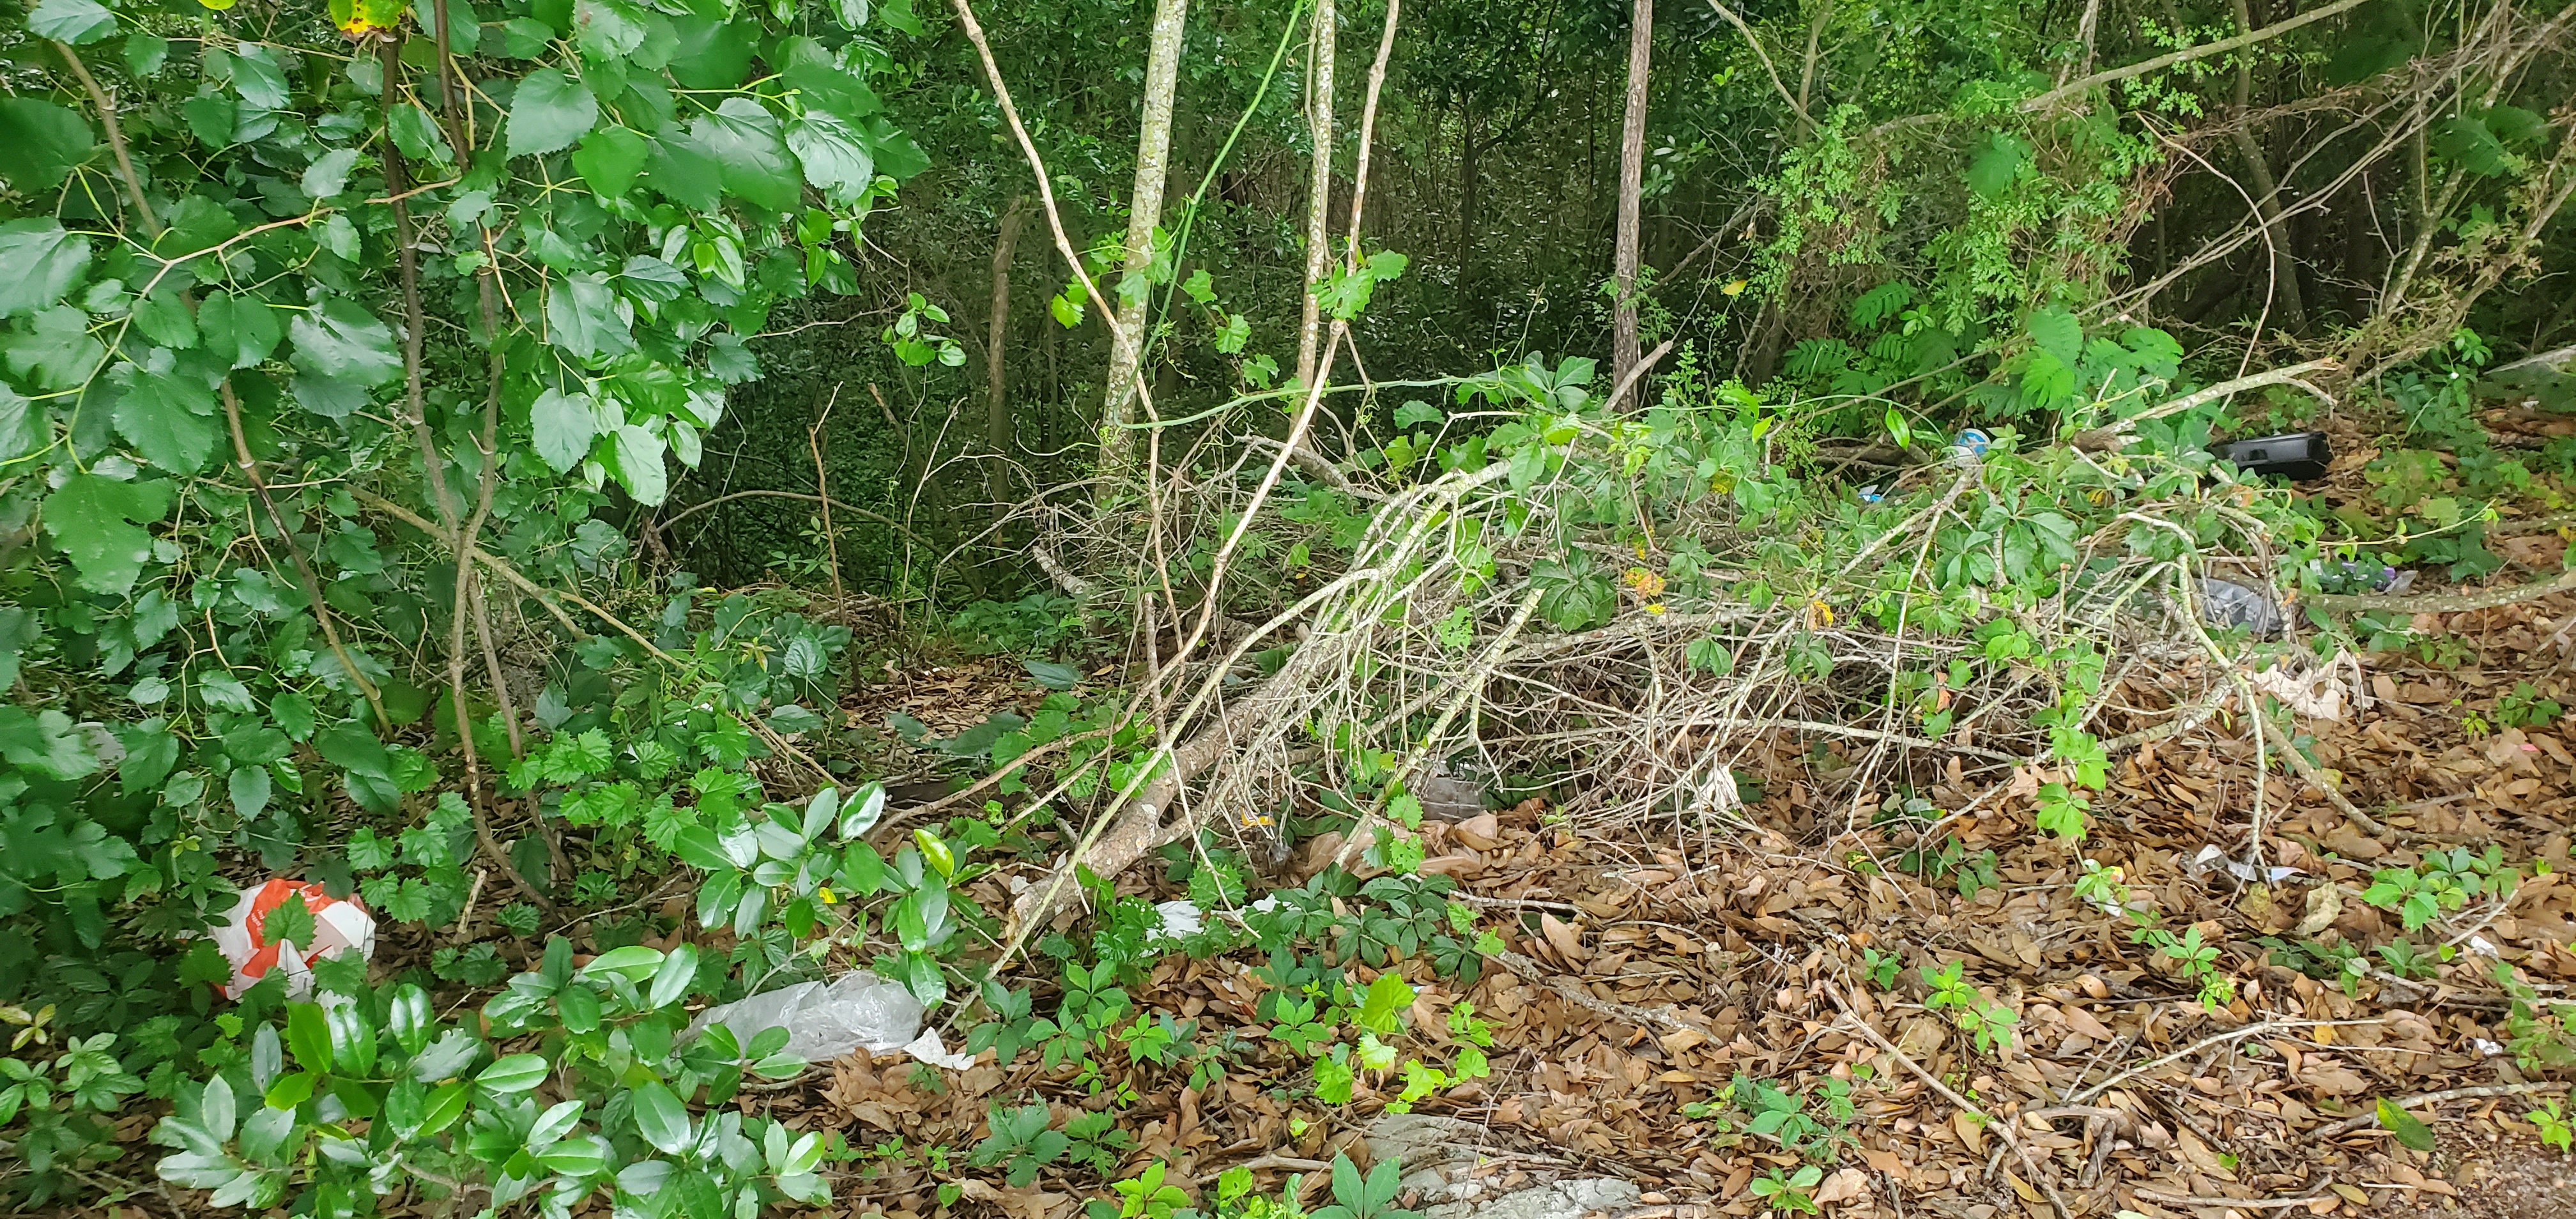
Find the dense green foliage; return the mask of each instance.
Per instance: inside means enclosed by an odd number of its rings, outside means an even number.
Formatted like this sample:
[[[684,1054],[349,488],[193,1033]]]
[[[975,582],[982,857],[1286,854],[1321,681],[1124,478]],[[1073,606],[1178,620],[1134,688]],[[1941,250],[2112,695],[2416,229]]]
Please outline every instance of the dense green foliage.
[[[1406,686],[1429,671],[1241,629],[1312,612],[1318,640],[1382,633],[1445,665],[1495,664],[1522,631],[1578,640],[1631,616],[1688,624],[1680,675],[1804,685],[1827,711],[1942,740],[1974,697],[2030,704],[1979,738],[2048,765],[2033,829],[2078,843],[2109,763],[2092,724],[2107,658],[2087,614],[2186,591],[2206,555],[2258,555],[2291,585],[2331,592],[2321,560],[2394,558],[2484,576],[2486,502],[2576,474],[2576,448],[2498,450],[2477,412],[2505,388],[2563,409],[2565,381],[2480,378],[2568,341],[2564,300],[2511,286],[2571,268],[2568,10],[2362,5],[2121,9],[1941,4],[1671,4],[1658,18],[1645,181],[1643,336],[1663,362],[1621,403],[1605,349],[1627,5],[1481,0],[1400,13],[1381,81],[1367,79],[1383,5],[1341,7],[1335,164],[1373,157],[1366,193],[1336,177],[1331,269],[1312,290],[1342,359],[1331,386],[1296,386],[1312,6],[1204,5],[1188,19],[1166,204],[1148,249],[1122,249],[1151,5],[1054,0],[981,16],[1057,206],[1033,214],[1034,178],[961,21],[904,3],[680,0],[41,0],[0,20],[10,66],[0,131],[0,1013],[20,1032],[0,1095],[1,1202],[117,1189],[108,1118],[133,1096],[166,1108],[159,1175],[233,1205],[357,1215],[399,1186],[565,1213],[596,1190],[654,1216],[820,1200],[836,1145],[730,1109],[745,1072],[792,1072],[775,1043],[680,1038],[690,1006],[864,962],[929,1004],[982,1003],[971,1045],[1075,1068],[1118,1050],[1203,1084],[1227,1053],[1127,1010],[1116,985],[1150,959],[1152,908],[1103,890],[1083,940],[977,907],[964,888],[996,856],[1047,858],[1058,802],[1099,816],[1183,772],[1174,748],[1219,683],[1347,684],[1278,712],[1268,745],[1300,732],[1310,804],[1235,787],[1246,822],[1169,857],[1211,907],[1245,900],[1245,854],[1319,828],[1419,821],[1408,781],[1460,712]],[[1492,947],[1400,833],[1378,830],[1367,887],[1337,869],[1193,948],[1265,950],[1278,988],[1263,1000],[1325,1101],[1400,1074],[1399,1107],[1485,1069],[1471,1011],[1454,1017],[1445,1067],[1395,1049],[1411,994],[1335,983],[1335,969],[1417,955],[1472,981]],[[1022,657],[1043,701],[947,739],[897,721],[890,734],[962,772],[1049,760],[994,784],[996,801],[892,838],[867,772],[895,746],[840,712],[872,619],[899,642]],[[317,1000],[215,997],[232,970],[201,933],[248,879],[274,872],[357,894],[416,953],[378,976],[326,963]],[[2212,463],[2209,439],[2305,421],[2330,393],[2385,432],[2370,505],[2331,515]],[[1144,306],[1149,486],[1095,482],[1111,306]],[[1116,1164],[1112,1135],[998,1110],[982,1161],[1022,1184],[1046,1164]],[[1222,664],[1158,651],[1141,693],[1085,685],[1120,642],[1233,621]],[[973,954],[1044,955],[1063,995],[1049,1019]],[[1508,782],[1554,791],[1599,762],[1572,744],[1518,755]],[[2487,881],[2384,880],[2409,919]],[[1992,870],[1927,840],[1910,859],[1971,892]],[[664,948],[672,893],[729,949]],[[1391,1214],[1392,1178],[1333,1182],[1350,1215]],[[1123,1182],[1127,1215],[1170,1215],[1159,1177]],[[1916,645],[1854,667],[1853,622]],[[1278,441],[1307,424],[1325,472],[1288,468]],[[2408,643],[2405,621],[2366,619],[2336,643]],[[2276,364],[2292,369],[2231,399],[2191,391]],[[1980,1042],[2010,1037],[1968,996],[1954,1006]]]

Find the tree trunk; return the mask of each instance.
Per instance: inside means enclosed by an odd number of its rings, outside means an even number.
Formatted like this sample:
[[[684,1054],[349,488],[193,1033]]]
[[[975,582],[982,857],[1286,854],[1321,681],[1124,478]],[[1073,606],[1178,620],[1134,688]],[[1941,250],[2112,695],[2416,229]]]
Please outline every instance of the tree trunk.
[[[1305,290],[1302,308],[1296,383],[1311,387],[1317,372],[1322,334],[1318,289],[1329,267],[1329,215],[1331,199],[1336,23],[1335,0],[1317,0],[1314,16],[1309,95],[1310,136],[1313,146],[1306,242]]]
[[[1168,174],[1170,143],[1179,62],[1184,40],[1187,0],[1157,0],[1149,47],[1135,175],[1125,247],[1125,271],[1133,274],[1150,266],[1154,253],[1153,240]],[[1135,406],[1148,306],[1147,293],[1119,297],[1115,313],[1123,341],[1113,336],[1100,425],[1101,473],[1113,487],[1130,473],[1138,446],[1135,430],[1126,427]]]
[[[1008,400],[1005,361],[1010,302],[1010,275],[1018,233],[1027,213],[1027,195],[1019,195],[1013,201],[1001,219],[992,264],[992,296],[989,337],[986,347],[988,386],[986,440],[996,455],[988,468],[987,491],[996,523],[1005,515],[1008,496],[1007,462],[1017,446]]]
[[[1640,255],[1640,196],[1642,185],[1645,123],[1648,104],[1653,0],[1633,0],[1625,113],[1622,136],[1614,273],[1615,292],[1612,385],[1623,385],[1640,358],[1639,324],[1635,295]]]
[[[2272,300],[2277,304],[2281,327],[2295,334],[2306,330],[2306,315],[2291,231],[2281,223],[2277,183],[2253,131],[2240,125],[2232,134],[2234,144],[2247,165],[2258,217],[2267,229],[2266,246],[2271,255]],[[2250,106],[2251,56],[2239,60],[2234,99],[2240,117]],[[2234,14],[2243,33],[2253,31],[2246,0],[2234,0]]]

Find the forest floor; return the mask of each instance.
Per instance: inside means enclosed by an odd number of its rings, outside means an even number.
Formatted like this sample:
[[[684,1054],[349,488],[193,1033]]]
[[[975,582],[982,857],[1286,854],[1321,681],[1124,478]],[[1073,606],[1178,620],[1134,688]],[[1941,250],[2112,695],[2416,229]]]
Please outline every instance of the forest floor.
[[[2390,831],[2383,841],[2346,820],[2317,788],[2275,775],[2264,794],[2270,884],[2251,884],[2203,848],[2242,860],[2257,766],[2243,720],[2228,716],[2118,759],[2082,855],[2112,867],[2168,929],[2196,928],[2238,993],[2215,1009],[2133,933],[2135,921],[2075,896],[2084,861],[2029,825],[2026,771],[1951,772],[1922,793],[1936,808],[1980,810],[1947,823],[1962,860],[1944,872],[1904,858],[1921,825],[1872,822],[1891,789],[1864,785],[1845,745],[1777,737],[1739,768],[1764,780],[1736,826],[1570,825],[1541,800],[1425,828],[1428,863],[1507,936],[1507,949],[1473,986],[1435,978],[1419,958],[1394,964],[1418,988],[1416,1035],[1461,1000],[1492,1026],[1492,1075],[1426,1101],[1414,1118],[1363,1122],[1394,1086],[1337,1113],[1292,1088],[1303,1060],[1260,1041],[1258,954],[1166,958],[1130,996],[1139,1009],[1197,1021],[1201,1042],[1233,1032],[1254,1047],[1203,1093],[1152,1066],[1130,1073],[1137,1097],[1117,1119],[1136,1139],[1127,1166],[1168,1159],[1174,1181],[1208,1182],[1235,1164],[1255,1167],[1265,1190],[1302,1170],[1312,1190],[1337,1148],[1362,1161],[1403,1148],[1408,1206],[1466,1203],[1553,1179],[1623,1178],[1645,1191],[1634,1203],[1574,1208],[1634,1219],[1765,1213],[1756,1176],[1824,1161],[1813,1200],[1835,1215],[2178,1215],[2445,1213],[2519,1218],[2576,1213],[2576,1172],[2523,1115],[2565,1089],[2517,1071],[2492,970],[2500,957],[2555,994],[2576,980],[2576,889],[2568,877],[2576,750],[2560,726],[2505,727],[2499,700],[2576,700],[2563,647],[2548,637],[2576,600],[2557,598],[2415,624],[2476,654],[2450,667],[2399,652],[2372,657],[2343,721],[2300,720],[2319,762]],[[982,1136],[994,1101],[1036,1094],[1063,1108],[1110,1109],[1106,1097],[1025,1055],[1009,1070],[984,1063],[925,1088],[907,1061],[846,1060],[765,1104],[864,1145],[965,1148]],[[2374,873],[2456,845],[2494,846],[2528,874],[2508,900],[2473,901],[2406,937],[2395,915],[2358,900]],[[861,696],[868,715],[899,708],[948,733],[1011,701],[1012,666],[990,663],[899,676]],[[916,1156],[865,1160],[839,1192],[846,1213],[931,1216],[947,1173]],[[1983,1053],[1926,1002],[1919,968],[1957,960],[1985,997],[2018,1017],[2012,1046]],[[1015,1219],[1068,1219],[1094,1190],[1059,1179],[1013,1190],[973,1180],[956,1206],[995,1206]],[[1797,1099],[1821,1133],[1805,1158],[1749,1131],[1743,1079]],[[2405,1147],[2373,1117],[2377,1101],[2485,1089],[2412,1106],[2438,1142],[2430,1151]],[[1330,837],[1299,849],[1265,883],[1298,884],[1332,853]],[[2515,561],[2555,571],[2561,539],[2517,540]],[[2422,952],[2402,978],[2376,949],[2404,937]],[[2350,988],[2326,954],[2340,943],[2361,949]],[[1184,893],[1134,875],[1122,888],[1161,901]],[[988,910],[1005,905],[1010,866],[983,882]],[[2111,698],[2160,706],[2143,688]]]

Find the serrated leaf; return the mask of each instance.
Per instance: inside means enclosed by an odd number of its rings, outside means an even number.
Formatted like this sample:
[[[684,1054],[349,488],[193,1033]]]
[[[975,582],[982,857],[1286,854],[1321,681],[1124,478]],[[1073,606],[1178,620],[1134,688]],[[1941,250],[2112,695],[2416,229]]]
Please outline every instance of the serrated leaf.
[[[389,327],[364,307],[340,296],[324,297],[287,327],[296,347],[295,364],[308,373],[361,386],[376,386],[402,373],[403,364]]]
[[[568,472],[586,458],[600,430],[597,406],[589,395],[569,394],[549,388],[530,406],[534,445],[541,458],[558,473]]]
[[[114,13],[92,0],[42,0],[26,18],[27,30],[37,36],[77,46],[97,42],[114,35],[117,25]]]
[[[798,171],[792,164],[776,118],[757,102],[739,96],[726,99],[714,113],[700,116],[690,125],[693,141],[720,166],[721,189],[754,206],[774,213],[794,210],[799,200]]]
[[[152,465],[184,476],[202,471],[215,448],[219,435],[214,392],[196,375],[175,371],[152,371],[128,364],[118,371],[123,388],[111,415],[117,431]]]
[[[634,499],[643,504],[658,505],[667,497],[668,477],[664,461],[667,450],[664,440],[647,429],[629,423],[616,428],[611,454],[611,471]]]
[[[633,351],[632,307],[599,274],[583,273],[565,277],[549,290],[545,309],[549,341],[585,361]]]
[[[2080,362],[2083,346],[2083,333],[2081,323],[2072,312],[2060,306],[2050,306],[2032,311],[2028,324],[2030,333],[2039,346],[2057,357],[2060,362],[2071,368]]]
[[[570,146],[599,120],[599,105],[587,86],[568,77],[559,69],[550,67],[534,70],[521,79],[512,100],[506,131],[507,157],[554,152]]]
[[[30,98],[0,98],[0,179],[25,196],[58,188],[72,169],[86,162],[96,148],[95,136],[86,119],[77,112],[51,102]]]
[[[2009,133],[1990,131],[1970,149],[1970,160],[1964,175],[1967,183],[1977,194],[1990,198],[1999,195],[2013,183],[2030,151],[2029,145]]]
[[[15,220],[0,224],[0,319],[35,312],[54,305],[79,282],[91,259],[87,239],[65,231],[60,224],[49,218]]]
[[[260,297],[213,290],[199,302],[196,320],[204,349],[227,361],[231,369],[253,368],[269,359],[284,333],[274,310]]]
[[[860,134],[834,113],[813,111],[788,126],[784,137],[800,163],[806,181],[838,205],[849,206],[861,199],[875,182],[874,158],[861,140]]]
[[[119,482],[93,473],[72,475],[43,502],[44,527],[72,561],[83,589],[116,596],[127,593],[151,557],[152,538],[140,525],[160,520],[171,504],[171,485],[165,481]]]
[[[648,159],[648,143],[641,134],[622,126],[607,126],[587,133],[571,156],[573,167],[595,194],[604,198],[621,196],[628,192]]]
[[[317,200],[332,198],[343,191],[360,155],[357,149],[343,148],[330,151],[315,159],[302,175],[300,184],[305,194]]]

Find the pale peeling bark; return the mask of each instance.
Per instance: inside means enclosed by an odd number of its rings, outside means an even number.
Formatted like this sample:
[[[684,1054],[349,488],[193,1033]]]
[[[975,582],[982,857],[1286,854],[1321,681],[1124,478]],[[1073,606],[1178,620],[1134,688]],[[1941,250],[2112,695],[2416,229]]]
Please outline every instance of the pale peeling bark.
[[[1337,30],[1334,0],[1318,0],[1314,18],[1314,36],[1309,84],[1309,122],[1313,150],[1306,241],[1305,293],[1302,308],[1297,376],[1299,385],[1311,385],[1316,374],[1322,331],[1318,285],[1325,279],[1330,261],[1328,215],[1330,208],[1334,111],[1333,97]]]
[[[1158,221],[1169,168],[1169,152],[1179,62],[1184,39],[1187,0],[1158,0],[1151,30],[1135,178],[1125,243],[1127,272],[1147,268],[1153,256],[1153,233]],[[1129,426],[1138,400],[1138,384],[1148,302],[1141,296],[1119,302],[1116,314],[1123,341],[1114,341],[1100,423],[1101,473],[1113,483],[1121,481],[1134,464],[1139,438]],[[1116,294],[1115,283],[1102,286]]]
[[[1639,325],[1635,294],[1640,258],[1640,197],[1642,188],[1644,135],[1650,70],[1653,0],[1633,0],[1625,116],[1622,135],[1614,275],[1616,296],[1614,318],[1613,385],[1625,384],[1640,357]]]

